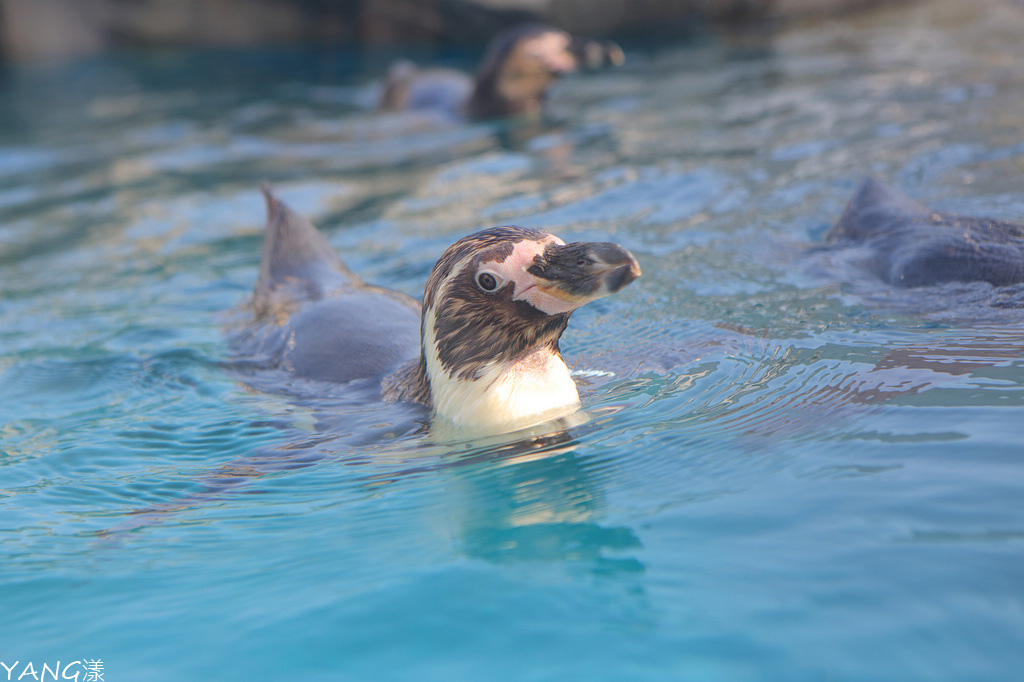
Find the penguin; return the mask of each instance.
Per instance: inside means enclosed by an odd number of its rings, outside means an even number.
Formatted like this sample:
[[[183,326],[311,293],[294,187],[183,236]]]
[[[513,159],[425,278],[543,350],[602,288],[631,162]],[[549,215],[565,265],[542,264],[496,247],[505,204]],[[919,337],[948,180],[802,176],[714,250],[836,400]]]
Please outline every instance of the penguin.
[[[437,68],[425,69],[405,60],[398,61],[389,69],[378,106],[379,111],[397,111],[410,110],[434,112],[451,119],[490,119],[521,115],[532,116],[542,111],[548,88],[560,77],[583,67],[592,69],[607,65],[621,65],[624,61],[624,53],[618,45],[609,41],[573,39],[568,33],[540,24],[525,24],[506,29],[491,41],[475,77],[454,70]]]
[[[936,212],[871,177],[866,177],[837,222],[825,236],[826,245],[833,247],[861,247],[867,254],[861,264],[885,282],[896,287],[918,287],[954,282],[987,282],[997,287],[1024,282],[1024,225],[1004,221]]]
[[[558,347],[572,312],[588,302],[618,292],[641,275],[640,265],[631,253],[615,243],[568,243],[545,231],[517,226],[492,227],[467,236],[445,250],[428,276],[421,304],[406,295],[367,283],[350,271],[313,225],[293,211],[265,186],[267,217],[260,268],[253,294],[232,327],[229,341],[235,355],[263,359],[266,366],[298,378],[342,384],[352,382],[373,386],[384,401],[418,403],[429,409],[433,419],[461,429],[499,433],[524,428],[573,414],[580,408],[578,390]]]

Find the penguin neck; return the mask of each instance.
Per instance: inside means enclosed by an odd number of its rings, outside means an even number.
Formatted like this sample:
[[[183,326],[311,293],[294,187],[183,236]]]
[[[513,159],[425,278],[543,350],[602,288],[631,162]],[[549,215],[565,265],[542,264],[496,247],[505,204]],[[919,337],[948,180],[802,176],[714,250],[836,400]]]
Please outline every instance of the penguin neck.
[[[486,366],[474,379],[460,379],[443,370],[438,362],[435,368],[428,357],[425,364],[431,392],[431,400],[434,416],[452,424],[459,428],[486,431],[508,431],[531,426],[573,413],[580,407],[577,389],[568,368],[556,349],[545,347],[532,350],[514,361]]]
[[[425,353],[384,381],[383,393],[386,400],[417,402],[431,408],[434,417],[460,429],[493,433],[517,430],[573,414],[580,406],[578,392],[569,370],[557,349],[549,346],[533,350],[513,361],[487,365],[472,379],[460,379],[444,370],[430,353]]]
[[[536,115],[541,111],[544,92],[554,79],[536,74],[520,75],[512,72],[508,65],[503,65],[499,71],[481,73],[477,78],[467,106],[467,112],[470,117],[479,119],[496,118],[515,115]]]
[[[430,408],[434,418],[463,430],[495,433],[517,430],[569,415],[577,411],[580,406],[577,388],[559,351],[558,340],[561,329],[544,341],[511,355],[496,354],[495,359],[478,364],[472,371],[460,371],[458,367],[446,367],[442,361],[434,335],[433,315],[428,311],[423,319],[420,357],[383,381],[383,395],[386,400],[419,402]]]

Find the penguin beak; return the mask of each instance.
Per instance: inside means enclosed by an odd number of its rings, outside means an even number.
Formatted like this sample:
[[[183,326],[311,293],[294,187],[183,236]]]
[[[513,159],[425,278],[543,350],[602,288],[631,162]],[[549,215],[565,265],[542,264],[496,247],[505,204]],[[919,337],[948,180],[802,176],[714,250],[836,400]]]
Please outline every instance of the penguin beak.
[[[537,278],[536,288],[554,300],[549,308],[558,308],[560,313],[570,311],[591,301],[617,292],[636,279],[641,275],[641,269],[635,257],[621,246],[611,243],[590,243],[578,242],[567,244],[549,243],[542,254],[537,255],[527,271]]]
[[[597,69],[607,66],[621,66],[625,60],[624,52],[619,45],[611,41],[602,41],[574,38],[570,49],[583,69]]]

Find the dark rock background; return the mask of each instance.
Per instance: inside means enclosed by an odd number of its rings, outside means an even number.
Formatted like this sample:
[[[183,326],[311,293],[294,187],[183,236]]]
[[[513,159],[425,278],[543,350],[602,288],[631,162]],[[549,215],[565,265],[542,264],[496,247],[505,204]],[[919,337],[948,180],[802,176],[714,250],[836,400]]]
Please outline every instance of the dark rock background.
[[[61,57],[118,49],[159,46],[219,46],[277,44],[374,45],[417,42],[434,44],[483,43],[502,27],[519,20],[541,20],[581,35],[668,37],[703,26],[740,23],[753,24],[811,16],[832,16],[875,4],[913,1],[909,0],[0,0],[0,56],[6,59]]]

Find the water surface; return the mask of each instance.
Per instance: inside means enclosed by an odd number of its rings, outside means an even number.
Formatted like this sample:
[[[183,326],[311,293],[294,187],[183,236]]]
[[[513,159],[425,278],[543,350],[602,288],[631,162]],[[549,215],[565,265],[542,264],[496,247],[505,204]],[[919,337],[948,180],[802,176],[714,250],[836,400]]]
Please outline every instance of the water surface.
[[[890,289],[821,255],[801,255],[822,236],[866,172],[875,174],[939,210],[1024,221],[1024,18],[1017,10],[930,5],[759,34],[656,45],[630,45],[624,68],[566,79],[552,94],[551,120],[538,125],[456,124],[365,111],[384,60],[356,54],[291,51],[175,53],[8,67],[0,86],[0,658],[8,666],[102,658],[106,680],[257,679],[350,680],[1009,680],[1024,669],[1024,327],[1019,310],[988,306],[992,292],[966,286],[923,292]],[[229,365],[222,314],[245,299],[256,279],[263,214],[257,187],[264,180],[323,229],[354,271],[417,297],[433,261],[449,243],[475,229],[505,222],[543,227],[566,239],[616,240],[637,254],[645,276],[623,292],[578,311],[563,342],[567,358],[596,373],[582,386],[590,423],[546,438],[469,440],[422,432],[408,408],[375,404],[341,388],[316,397],[253,392]],[[469,69],[477,54],[428,55]]]

